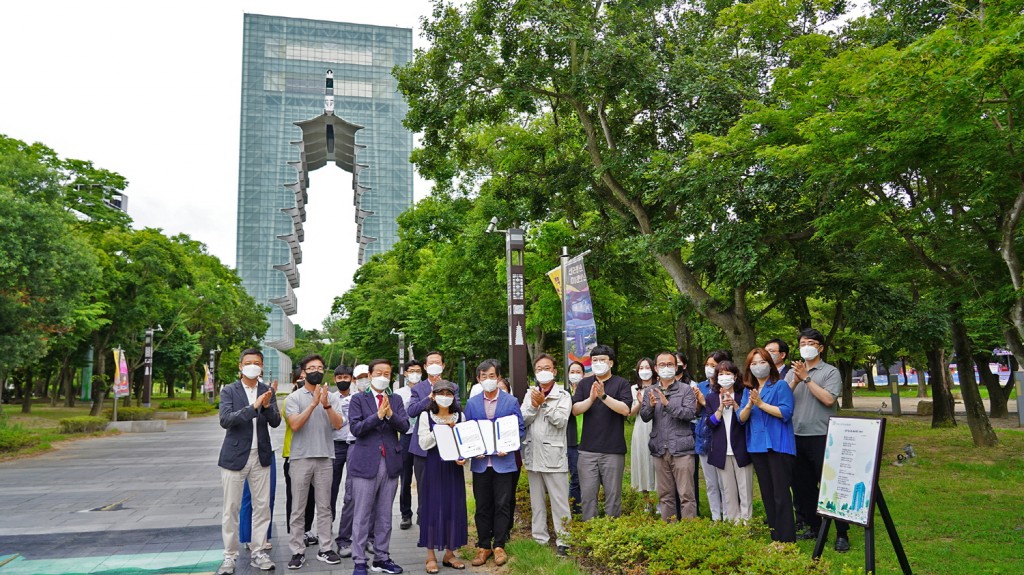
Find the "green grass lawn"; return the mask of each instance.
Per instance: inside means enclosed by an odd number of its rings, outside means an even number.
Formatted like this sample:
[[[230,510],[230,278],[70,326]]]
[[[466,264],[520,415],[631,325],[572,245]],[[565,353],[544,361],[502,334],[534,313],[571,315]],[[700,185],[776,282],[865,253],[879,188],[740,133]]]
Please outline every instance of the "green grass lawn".
[[[89,415],[90,406],[87,402],[71,408],[59,406],[53,408],[47,403],[33,403],[31,414],[21,414],[20,405],[4,405],[4,414],[0,419],[0,461],[50,450],[56,442],[87,437],[104,435],[117,432],[104,432],[64,434],[59,432],[59,420],[66,418]],[[22,438],[26,444],[13,446],[8,442],[13,438]]]

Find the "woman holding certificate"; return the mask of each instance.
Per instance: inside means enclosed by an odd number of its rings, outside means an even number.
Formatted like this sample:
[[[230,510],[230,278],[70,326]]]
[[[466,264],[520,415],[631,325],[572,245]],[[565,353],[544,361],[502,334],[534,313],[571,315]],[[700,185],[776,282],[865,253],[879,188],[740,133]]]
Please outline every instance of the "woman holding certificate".
[[[472,562],[473,566],[482,566],[493,553],[495,565],[504,565],[508,558],[504,548],[510,531],[512,502],[515,494],[518,471],[513,451],[517,450],[524,433],[524,425],[520,407],[514,396],[498,389],[497,365],[487,359],[477,368],[477,377],[483,392],[468,400],[465,410],[466,422],[478,421],[486,448],[484,454],[473,458],[471,465],[473,476],[473,491],[476,504],[475,520],[478,534],[477,553]],[[513,417],[511,429],[502,423],[509,421],[508,417]]]
[[[427,453],[421,484],[417,488],[430,496],[423,498],[418,546],[427,548],[426,572],[433,575],[439,571],[435,550],[444,550],[443,565],[456,569],[465,569],[465,564],[453,553],[468,542],[468,527],[463,467],[465,460],[447,461],[442,459],[433,430],[438,426],[446,426],[451,429],[464,418],[455,399],[456,387],[454,383],[442,379],[432,386],[433,401],[419,419],[418,441],[421,448]]]

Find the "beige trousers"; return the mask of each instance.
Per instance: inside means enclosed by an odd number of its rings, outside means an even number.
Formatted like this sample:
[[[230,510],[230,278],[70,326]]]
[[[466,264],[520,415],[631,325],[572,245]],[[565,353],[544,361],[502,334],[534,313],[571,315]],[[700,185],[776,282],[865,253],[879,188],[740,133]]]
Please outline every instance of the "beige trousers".
[[[245,483],[248,479],[252,500],[252,548],[261,550],[265,547],[268,529],[271,518],[269,505],[270,495],[270,466],[263,467],[260,463],[257,449],[253,448],[244,467],[238,471],[221,468],[221,478],[223,493],[222,524],[222,535],[224,547],[224,557],[235,559],[239,556],[239,512]]]
[[[718,470],[719,481],[724,495],[725,505],[724,519],[736,522],[744,522],[750,520],[752,515],[753,464],[749,464],[744,467],[739,467],[736,462],[735,457],[731,455],[727,455],[724,469]]]
[[[678,491],[680,499],[680,506],[683,519],[697,517],[697,512],[695,496],[695,487],[693,481],[694,459],[693,454],[674,456],[667,453],[661,457],[654,456],[657,492],[659,497],[659,508],[662,519],[669,522],[675,518],[675,496]]]

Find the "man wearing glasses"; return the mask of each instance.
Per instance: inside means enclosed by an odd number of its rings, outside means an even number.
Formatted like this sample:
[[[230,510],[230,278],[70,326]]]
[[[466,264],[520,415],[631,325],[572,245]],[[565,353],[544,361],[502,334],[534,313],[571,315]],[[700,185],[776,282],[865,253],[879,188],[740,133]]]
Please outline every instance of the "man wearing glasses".
[[[310,484],[314,486],[319,546],[317,559],[331,565],[340,563],[340,557],[334,548],[332,535],[331,490],[333,460],[335,456],[333,431],[341,428],[344,422],[340,398],[330,393],[324,382],[324,362],[320,355],[313,354],[302,359],[299,365],[305,381],[304,386],[291,393],[286,401],[286,421],[292,432],[290,459],[290,470],[293,505],[290,519],[291,533],[289,544],[292,555],[288,569],[300,569],[305,561],[305,544],[303,534],[306,503]]]

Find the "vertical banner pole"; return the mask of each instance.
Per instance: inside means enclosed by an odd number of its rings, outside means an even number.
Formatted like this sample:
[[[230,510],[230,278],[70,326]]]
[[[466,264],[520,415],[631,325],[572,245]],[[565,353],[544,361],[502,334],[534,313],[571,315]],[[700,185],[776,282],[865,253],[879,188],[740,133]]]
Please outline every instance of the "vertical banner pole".
[[[567,275],[567,265],[569,258],[567,246],[563,246],[560,258],[560,281],[561,287],[560,291],[561,299],[562,329],[563,357],[563,366],[564,380],[568,388],[568,368],[570,361],[570,346],[568,338],[568,324],[567,305],[568,301],[566,285]]]

